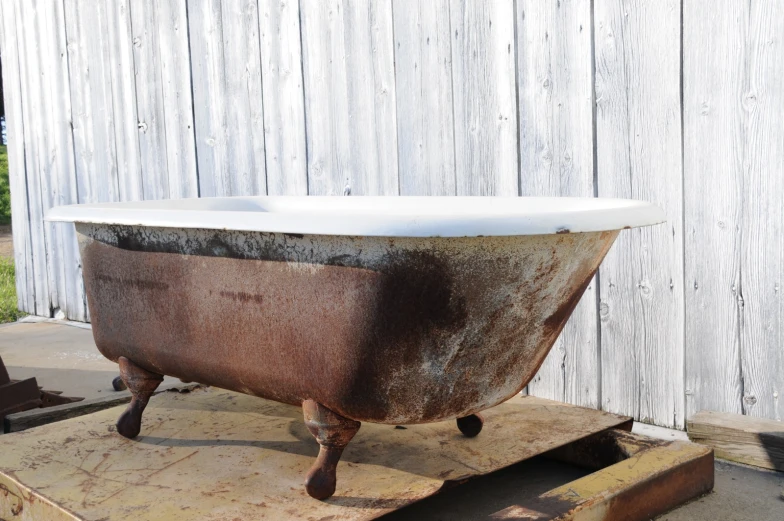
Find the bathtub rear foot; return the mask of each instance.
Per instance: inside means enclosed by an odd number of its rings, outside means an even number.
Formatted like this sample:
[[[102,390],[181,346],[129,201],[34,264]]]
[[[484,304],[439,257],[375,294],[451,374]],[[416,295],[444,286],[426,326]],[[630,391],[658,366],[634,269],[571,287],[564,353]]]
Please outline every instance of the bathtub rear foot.
[[[464,436],[471,438],[477,436],[481,431],[483,426],[484,420],[481,414],[478,413],[457,419],[457,426]]]
[[[163,379],[163,376],[143,369],[124,357],[119,357],[120,374],[123,381],[132,394],[132,399],[129,405],[117,421],[116,427],[119,434],[130,439],[134,438],[140,433],[142,414],[151,396]]]
[[[311,497],[321,500],[326,499],[333,495],[336,487],[336,468],[344,449],[360,428],[361,423],[341,416],[312,400],[305,400],[302,405],[305,423],[308,429],[318,442],[320,446],[318,457],[306,476],[305,485],[306,491]]]

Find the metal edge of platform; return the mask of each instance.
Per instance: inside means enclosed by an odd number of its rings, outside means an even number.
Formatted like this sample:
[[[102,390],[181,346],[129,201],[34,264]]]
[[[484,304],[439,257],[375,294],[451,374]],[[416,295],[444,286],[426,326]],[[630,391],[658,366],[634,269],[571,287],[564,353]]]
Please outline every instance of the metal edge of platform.
[[[3,516],[4,512],[16,518],[25,521],[35,521],[39,520],[54,521],[80,521],[80,519],[62,506],[36,493],[32,490],[19,482],[11,476],[0,473],[0,499],[3,505],[0,509],[0,521],[7,521]]]
[[[546,492],[527,504],[508,507],[491,515],[490,520],[506,520],[643,521],[651,519],[711,491],[714,485],[714,453],[711,448],[684,441],[663,441],[618,429],[609,429],[545,454],[544,456],[579,466],[599,469],[589,475]]]
[[[691,499],[710,491],[713,486],[713,449],[682,441],[664,441],[629,432],[632,425],[631,419],[620,417],[616,424],[540,455],[574,465],[595,470],[591,474],[542,494],[532,500],[506,508],[491,515],[489,519],[566,520],[641,521],[663,513]],[[0,474],[0,503],[4,503],[4,508],[0,508],[0,519],[4,511],[12,519],[34,520],[73,521],[82,517],[31,489],[12,473]],[[448,486],[453,486],[471,479],[451,481]]]
[[[32,428],[88,414],[129,403],[133,397],[129,390],[117,391],[112,394],[102,397],[43,408],[36,408],[20,412],[9,414],[5,417],[0,434],[6,434],[23,431]],[[162,386],[153,393],[158,394],[165,392],[188,392],[204,386],[196,383],[183,383],[178,385]]]

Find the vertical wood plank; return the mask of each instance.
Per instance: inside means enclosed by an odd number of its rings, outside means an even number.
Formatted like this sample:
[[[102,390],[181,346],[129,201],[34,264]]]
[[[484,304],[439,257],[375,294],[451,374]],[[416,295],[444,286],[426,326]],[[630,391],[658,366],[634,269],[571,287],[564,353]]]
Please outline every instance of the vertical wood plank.
[[[784,225],[782,210],[784,151],[780,140],[784,130],[780,115],[784,105],[780,83],[782,75],[780,27],[783,8],[776,3],[749,3],[719,2],[707,17],[695,3],[687,0],[684,7],[684,83],[687,247],[686,252],[687,296],[687,412],[691,414],[705,408],[781,419],[779,395],[784,387],[784,356],[782,352],[782,306],[781,302],[782,242],[780,231]]]
[[[32,249],[30,223],[28,216],[28,195],[25,156],[24,123],[22,112],[22,90],[19,63],[19,38],[16,12],[19,7],[19,0],[7,2],[0,2],[0,16],[2,20],[2,43],[3,83],[4,103],[6,120],[9,181],[12,198],[11,213],[12,211],[14,256],[18,305],[21,310],[30,313],[35,313],[34,294]]]
[[[262,106],[258,10],[255,2],[244,3],[194,0],[189,2],[188,6],[192,59],[196,142],[201,196],[250,195],[266,192],[266,175],[264,161],[263,111]]]
[[[227,129],[225,107],[227,101],[225,79],[223,69],[223,29],[221,21],[221,6],[219,0],[188,0],[188,24],[192,70],[195,136],[199,177],[199,192],[202,197],[231,195],[231,183],[226,152]]]
[[[70,87],[63,1],[57,1],[52,4],[47,4],[39,13],[44,16],[44,34],[39,36],[46,47],[42,55],[43,70],[49,72],[48,80],[43,82],[48,89],[49,105],[47,124],[51,130],[49,170],[47,176],[51,185],[48,193],[44,194],[46,209],[59,205],[78,203],[74,155]],[[51,277],[50,284],[56,284],[58,297],[54,312],[54,317],[82,320],[86,317],[86,306],[78,247],[73,226],[66,223],[47,223],[50,235],[53,239],[54,251],[49,260]]]
[[[127,63],[131,66],[116,78],[114,83],[124,82],[125,78],[130,79],[131,83],[129,91],[136,94],[127,101],[134,103],[134,113],[118,115],[118,127],[127,127],[129,132],[128,141],[135,140],[138,144],[138,166],[140,170],[140,184],[135,195],[145,199],[164,199],[169,197],[165,133],[165,119],[163,109],[162,83],[159,60],[160,45],[158,38],[156,9],[153,0],[138,0],[121,6],[120,11],[130,11],[127,22],[122,24],[122,40],[118,44],[117,53],[127,53],[131,59]],[[121,147],[118,142],[118,162],[119,160]]]
[[[784,42],[781,35],[784,22],[784,5],[780,2],[751,2],[750,7],[747,49],[740,102],[740,111],[745,120],[743,170],[740,178],[744,181],[738,297],[742,314],[740,344],[741,349],[742,401],[744,414],[780,420],[783,413],[778,396],[784,392],[784,300],[781,287],[784,274],[784,118],[784,95],[782,84],[784,77]]]
[[[594,157],[593,142],[591,4],[588,0],[573,2],[540,2],[518,1],[516,5],[520,143],[520,178],[521,194],[525,196],[594,196]],[[587,289],[556,343],[536,376],[529,385],[529,394],[595,408],[600,406],[600,376],[597,322],[597,289],[595,278]]]
[[[109,70],[109,45],[105,4],[99,3],[86,8],[77,0],[65,0],[66,31],[71,87],[71,99],[77,185],[79,203],[89,203],[115,201],[119,200],[119,188],[114,129],[115,117],[112,99],[112,79]]]
[[[307,195],[307,165],[301,43],[300,34],[299,6],[297,0],[259,0],[259,18],[261,41],[261,59],[264,113],[264,138],[266,155],[267,193],[271,195]]]
[[[232,181],[232,195],[256,195],[266,193],[265,145],[259,26],[259,14],[256,0],[241,2],[222,2],[221,9],[225,85],[228,102],[226,106],[226,121],[229,131],[227,146],[228,166]]]
[[[452,52],[456,186],[458,195],[519,195],[518,168],[517,115],[515,87],[514,25],[515,19],[512,2],[497,0],[478,2],[467,0],[449,1],[452,38]]]
[[[670,427],[683,428],[685,419],[684,402],[683,283],[682,188],[680,92],[680,2],[676,0],[655,3],[619,0],[596,0],[594,7],[595,30],[597,169],[598,194],[603,197],[621,197],[651,201],[666,210],[668,222],[657,226],[624,231],[600,269],[600,301],[602,392],[602,409],[614,412],[622,411],[642,421]]]
[[[52,238],[48,236],[51,229],[44,224],[44,194],[49,191],[48,161],[49,135],[51,129],[46,125],[46,115],[49,109],[49,102],[41,76],[48,77],[49,71],[44,71],[41,62],[41,50],[39,6],[37,2],[24,2],[18,5],[16,16],[20,53],[19,68],[21,85],[23,94],[22,99],[23,137],[25,144],[25,157],[28,191],[28,210],[32,251],[33,307],[35,315],[50,317],[52,313],[53,301],[57,301],[57,284],[50,285],[51,276],[48,258],[52,253]]]
[[[118,173],[118,199],[134,201],[144,199],[143,170],[140,155],[140,148],[148,148],[140,143],[139,129],[148,126],[144,118],[139,115],[137,104],[137,90],[140,94],[139,99],[141,106],[149,102],[150,95],[143,87],[139,89],[139,82],[134,80],[138,71],[135,67],[134,52],[139,52],[139,48],[146,50],[149,45],[147,41],[134,35],[131,28],[132,20],[129,0],[106,3],[106,40],[109,47],[107,70],[111,78],[111,100],[115,111],[114,140]],[[142,4],[135,4],[134,12],[141,10]]]
[[[155,0],[155,7],[159,46],[158,53],[161,70],[160,75],[163,104],[164,131],[166,147],[166,161],[168,178],[169,198],[178,198],[197,197],[199,193],[199,184],[194,127],[194,109],[191,78],[191,62],[188,32],[188,17],[186,0]]]
[[[740,231],[742,224],[742,155],[737,143],[744,122],[738,102],[742,92],[742,65],[744,58],[744,33],[740,28],[748,24],[748,5],[735,2],[723,2],[706,13],[699,2],[684,0],[683,80],[684,96],[684,175],[686,238],[685,242],[686,318],[686,378],[687,412],[689,416],[702,409],[741,413],[742,383],[740,361],[740,318],[737,288],[740,280]],[[709,345],[709,354],[702,351]]]
[[[393,195],[398,193],[398,166],[391,0],[326,0],[322,2],[305,1],[300,3],[308,163],[308,193],[316,195],[353,194],[364,195]]]
[[[41,211],[43,215],[48,209],[57,204],[59,187],[57,182],[59,161],[60,156],[57,152],[60,144],[62,128],[59,124],[58,117],[61,107],[57,105],[50,89],[52,84],[59,79],[57,64],[51,58],[58,53],[56,37],[52,32],[52,24],[49,19],[52,12],[36,0],[25,4],[25,38],[28,52],[33,51],[38,55],[28,61],[33,72],[31,80],[38,85],[29,94],[37,93],[39,98],[34,98],[33,122],[38,128],[39,178]],[[41,222],[45,250],[46,276],[49,289],[49,315],[59,314],[61,305],[65,304],[66,299],[64,281],[60,270],[63,265],[63,248],[57,227],[52,223]]]
[[[452,195],[456,194],[455,177],[455,162],[450,25],[448,0],[419,0],[415,1],[396,0],[393,4],[395,47],[395,63],[400,195]]]

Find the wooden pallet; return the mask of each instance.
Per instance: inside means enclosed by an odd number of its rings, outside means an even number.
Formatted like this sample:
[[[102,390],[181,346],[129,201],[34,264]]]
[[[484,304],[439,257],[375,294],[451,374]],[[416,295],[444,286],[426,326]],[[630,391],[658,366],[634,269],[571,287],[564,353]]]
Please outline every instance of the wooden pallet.
[[[518,397],[485,412],[486,426],[479,436],[469,440],[459,435],[453,421],[402,428],[365,423],[345,452],[338,469],[337,493],[327,501],[316,501],[305,494],[301,481],[319,449],[304,425],[298,408],[217,389],[197,389],[187,394],[161,393],[150,400],[140,438],[130,441],[119,436],[112,425],[123,408],[115,408],[4,436],[0,463],[0,520],[114,520],[316,519],[369,520],[401,508],[453,486],[541,454],[595,470],[587,476],[489,515],[489,519],[648,519],[713,488],[713,453],[710,449],[682,441],[664,442],[629,433],[629,418],[530,397]]]

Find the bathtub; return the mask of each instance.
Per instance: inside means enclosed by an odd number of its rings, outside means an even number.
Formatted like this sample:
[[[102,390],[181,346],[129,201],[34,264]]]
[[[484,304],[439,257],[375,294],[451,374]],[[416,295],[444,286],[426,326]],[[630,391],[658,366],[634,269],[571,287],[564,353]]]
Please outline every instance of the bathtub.
[[[143,409],[164,374],[303,407],[304,421],[322,448],[305,481],[308,494],[321,500],[333,494],[336,484],[335,470],[342,451],[364,421],[398,425],[457,419],[457,427],[467,436],[476,436],[482,428],[481,411],[501,403],[519,392],[534,376],[621,229],[662,223],[664,212],[652,204],[633,200],[568,198],[414,197],[233,197],[63,206],[50,210],[46,220],[75,222],[94,337],[99,352],[120,365],[121,376],[135,397],[116,425],[118,433],[131,439],[139,434]]]

